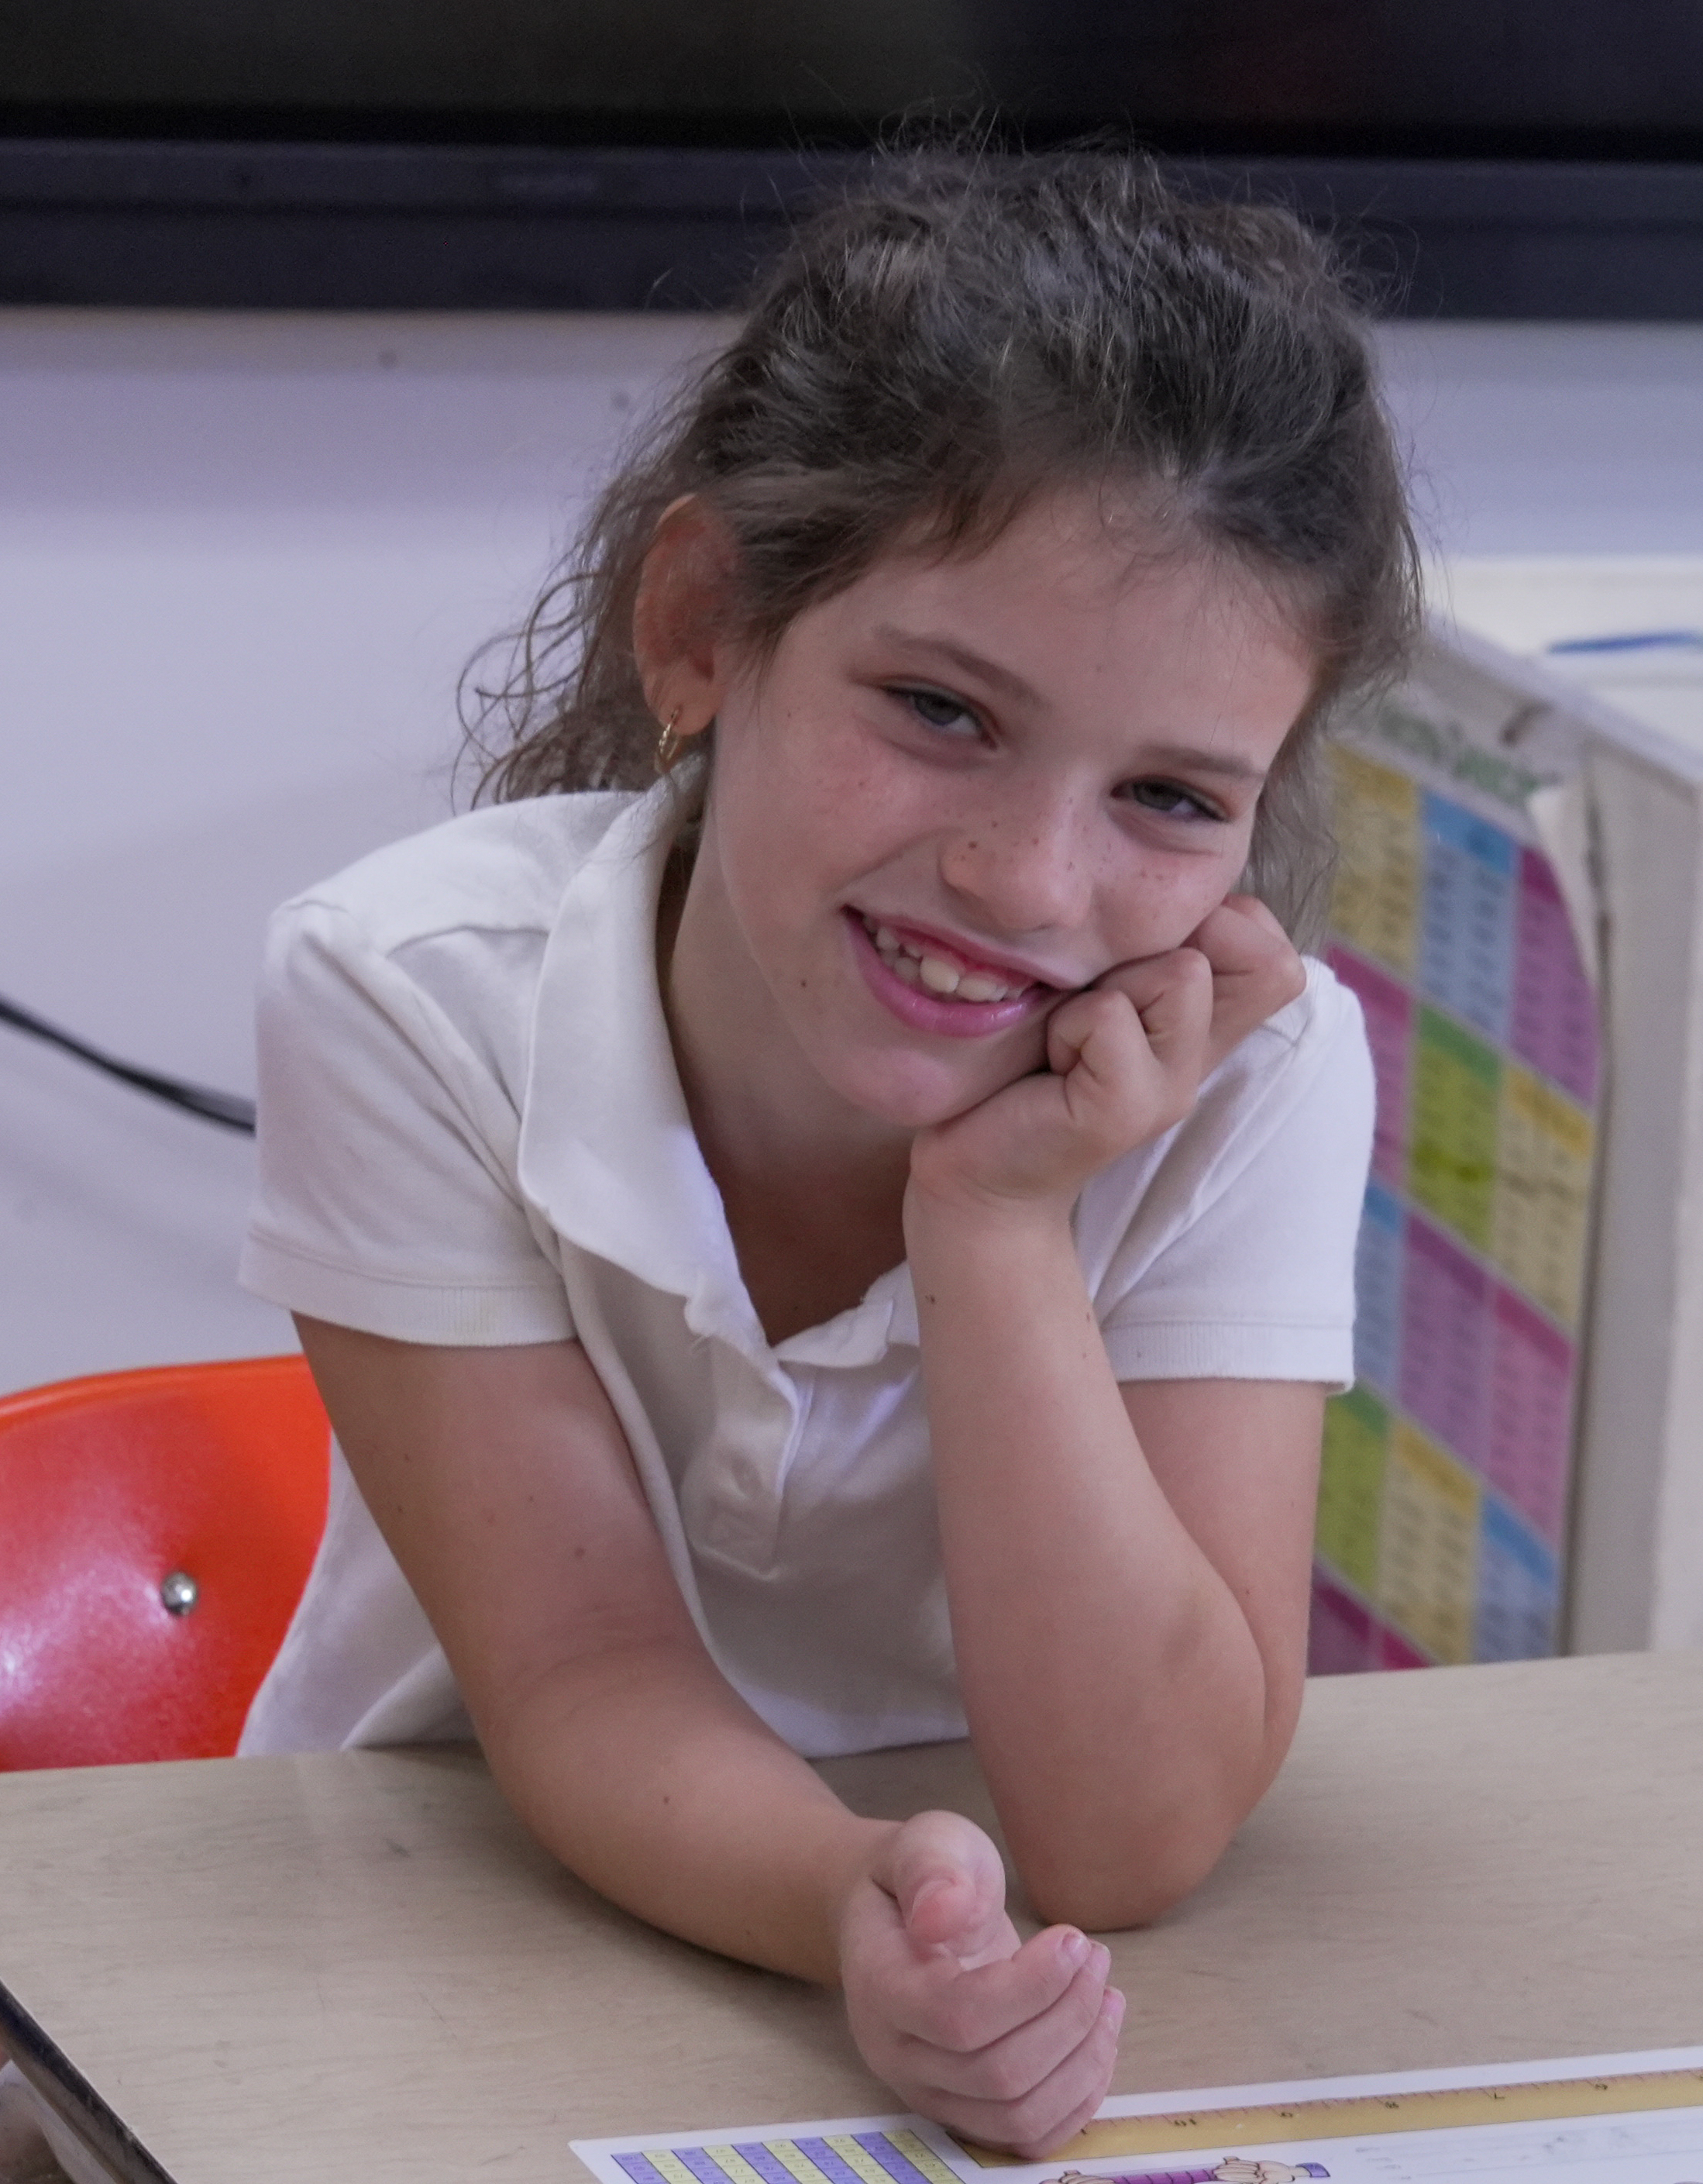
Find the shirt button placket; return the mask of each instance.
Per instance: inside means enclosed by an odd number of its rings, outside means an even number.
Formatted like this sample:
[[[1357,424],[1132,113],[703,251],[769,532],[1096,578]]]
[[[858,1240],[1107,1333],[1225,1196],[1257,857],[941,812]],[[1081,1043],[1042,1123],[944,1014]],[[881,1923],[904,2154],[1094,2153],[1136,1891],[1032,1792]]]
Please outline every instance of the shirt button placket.
[[[799,1406],[789,1380],[775,1370],[764,1371],[754,1360],[746,1360],[738,1402],[723,1425],[727,1436],[713,1502],[701,1520],[700,1535],[704,1545],[753,1571],[763,1571],[772,1563],[778,1538],[782,1482],[797,1435]]]

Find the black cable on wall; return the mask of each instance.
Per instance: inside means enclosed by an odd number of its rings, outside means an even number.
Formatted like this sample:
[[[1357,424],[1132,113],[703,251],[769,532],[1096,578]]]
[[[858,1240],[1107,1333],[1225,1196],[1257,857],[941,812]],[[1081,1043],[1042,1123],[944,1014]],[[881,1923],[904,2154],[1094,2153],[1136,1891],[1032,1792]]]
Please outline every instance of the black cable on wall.
[[[220,1127],[252,1135],[255,1129],[255,1103],[237,1095],[198,1085],[131,1064],[107,1054],[1,996],[0,1023],[53,1046],[140,1092]]]

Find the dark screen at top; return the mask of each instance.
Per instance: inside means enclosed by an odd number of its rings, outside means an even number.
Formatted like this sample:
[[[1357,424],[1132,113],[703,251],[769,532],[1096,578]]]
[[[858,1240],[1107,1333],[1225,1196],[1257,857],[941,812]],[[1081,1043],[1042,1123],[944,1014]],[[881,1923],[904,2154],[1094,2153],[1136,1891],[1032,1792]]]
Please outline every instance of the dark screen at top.
[[[999,116],[1032,141],[1105,125],[1173,149],[1361,150],[1694,155],[1703,147],[1703,0],[8,0],[0,9],[0,124],[15,132],[449,138],[465,141],[771,145],[865,142],[871,129],[919,106]]]

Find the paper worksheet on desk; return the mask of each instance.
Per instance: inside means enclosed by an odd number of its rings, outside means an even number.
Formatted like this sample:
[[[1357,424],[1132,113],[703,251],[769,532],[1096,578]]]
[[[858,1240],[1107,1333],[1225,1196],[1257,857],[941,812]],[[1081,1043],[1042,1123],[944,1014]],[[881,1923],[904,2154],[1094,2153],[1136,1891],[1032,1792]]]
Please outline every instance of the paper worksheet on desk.
[[[938,2126],[915,2115],[880,2115],[811,2122],[723,2126],[709,2131],[572,2142],[572,2150],[602,2184],[1491,2184],[1559,2170],[1569,2184],[1703,2184],[1703,2047],[1658,2052],[1123,2097],[1109,2100],[1092,2125],[1044,2162],[1027,2163],[960,2142]]]

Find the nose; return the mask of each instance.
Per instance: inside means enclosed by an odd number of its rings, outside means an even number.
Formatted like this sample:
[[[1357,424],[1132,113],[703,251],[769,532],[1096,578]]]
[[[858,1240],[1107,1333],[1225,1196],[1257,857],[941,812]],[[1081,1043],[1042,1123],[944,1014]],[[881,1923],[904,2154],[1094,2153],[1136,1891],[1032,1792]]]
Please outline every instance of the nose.
[[[1086,922],[1093,892],[1091,822],[1072,798],[1034,794],[1008,799],[963,817],[941,847],[940,868],[944,887],[988,932],[1015,936],[1074,930]]]

